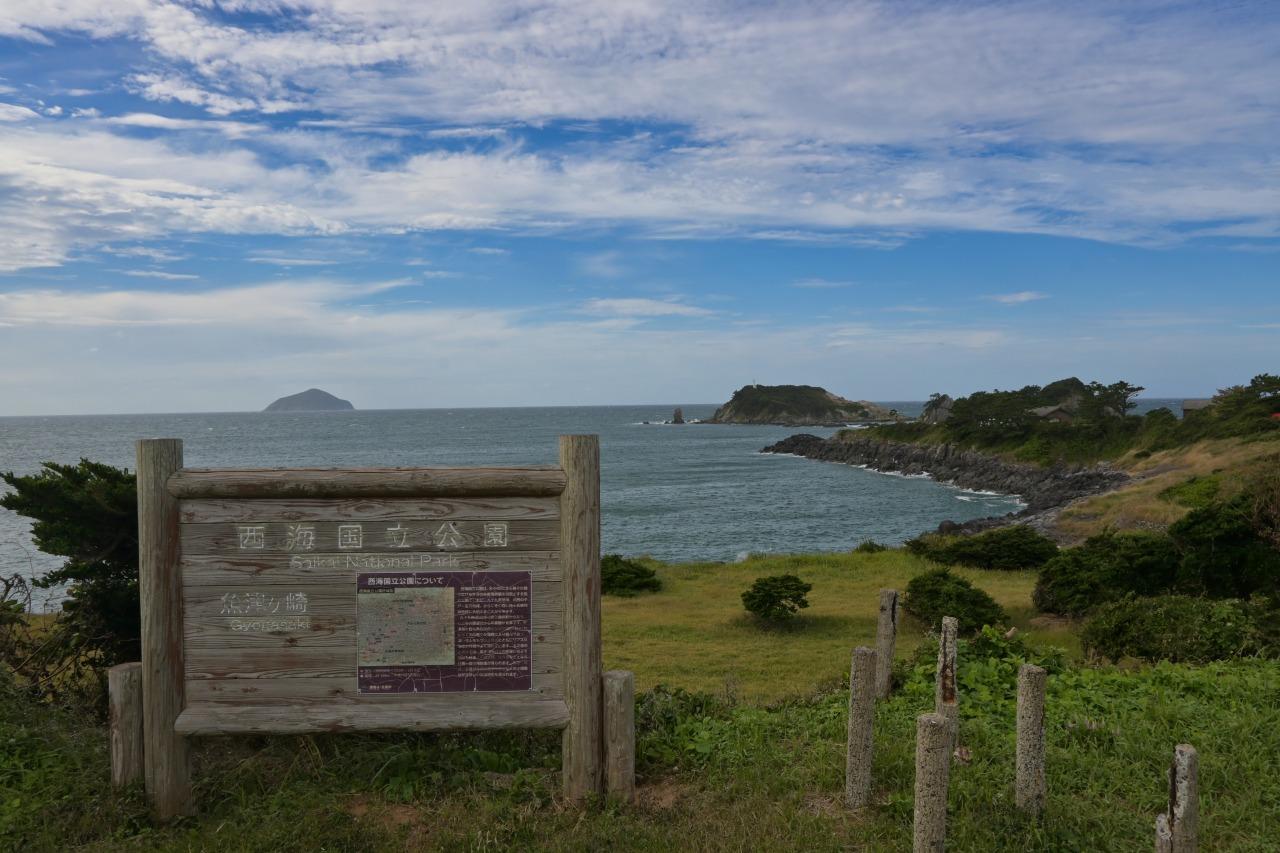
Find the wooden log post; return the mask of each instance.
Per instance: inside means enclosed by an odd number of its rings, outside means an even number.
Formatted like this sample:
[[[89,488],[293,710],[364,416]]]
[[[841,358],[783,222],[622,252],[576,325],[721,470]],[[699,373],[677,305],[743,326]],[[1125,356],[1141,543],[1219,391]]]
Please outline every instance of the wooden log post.
[[[603,791],[600,594],[600,518],[599,441],[595,435],[569,435],[560,437],[560,463],[566,478],[561,500],[561,545],[565,598],[565,639],[564,644],[565,698],[570,717],[563,734],[563,790],[567,799],[575,802]]]
[[[937,713],[920,715],[917,720],[917,738],[915,774],[913,853],[942,853],[945,848],[947,797],[951,751],[950,733],[947,719]]]
[[[863,808],[870,803],[872,787],[873,735],[874,710],[877,693],[877,651],[867,647],[859,647],[853,650],[851,663],[849,707],[848,711],[845,797],[847,805],[853,809]]]
[[[958,621],[955,617],[944,616],[941,622],[935,684],[935,712],[946,720],[952,747],[958,745],[958,698],[956,678],[956,648],[958,628]]]
[[[108,671],[109,709],[109,732],[111,763],[111,779],[113,786],[122,787],[131,783],[144,776],[142,664],[138,662],[128,662],[111,667]]]
[[[605,787],[608,796],[628,804],[635,801],[635,771],[634,674],[628,671],[607,671],[603,676],[604,714]]]
[[[876,680],[876,696],[882,699],[889,698],[892,682],[892,670],[896,638],[898,614],[898,591],[890,589],[882,589],[879,593],[879,608],[876,649],[877,653]]]
[[[175,731],[174,723],[184,707],[183,633],[181,583],[179,571],[178,500],[168,493],[166,480],[183,466],[182,441],[177,439],[154,439],[137,441],[137,473],[139,566],[145,785],[158,819],[165,820],[191,811],[189,751],[186,740]]]
[[[1188,744],[1178,744],[1175,749],[1174,758],[1168,772],[1168,811],[1157,817],[1155,825],[1155,850],[1159,853],[1195,853],[1198,848],[1198,829],[1199,825],[1198,802],[1198,754],[1194,747]]]
[[[1017,687],[1016,782],[1016,806],[1032,816],[1039,816],[1043,810],[1046,797],[1044,712],[1045,708],[1046,673],[1043,668],[1026,663],[1019,669]]]

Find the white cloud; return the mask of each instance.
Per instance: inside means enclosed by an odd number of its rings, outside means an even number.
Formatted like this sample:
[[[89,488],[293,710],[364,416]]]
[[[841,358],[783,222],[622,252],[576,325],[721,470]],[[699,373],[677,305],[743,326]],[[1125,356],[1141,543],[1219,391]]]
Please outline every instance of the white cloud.
[[[0,122],[19,122],[28,120],[34,118],[39,118],[39,114],[29,108],[5,103],[0,103]]]
[[[1049,298],[1047,294],[1041,292],[1028,290],[1002,294],[997,294],[986,297],[988,299],[1006,305],[1017,305]]]
[[[588,300],[582,307],[582,311],[588,314],[626,318],[642,318],[671,316],[694,317],[709,316],[715,312],[674,301],[643,298],[599,298]]]
[[[198,275],[190,274],[171,273],[166,271],[150,270],[124,270],[123,274],[133,277],[151,278],[174,281],[189,280],[196,280],[200,278]]]
[[[101,120],[104,124],[176,131],[202,131],[222,133],[233,139],[264,129],[260,126],[243,122],[219,120],[181,119],[149,113],[130,113],[124,115],[108,117]]]

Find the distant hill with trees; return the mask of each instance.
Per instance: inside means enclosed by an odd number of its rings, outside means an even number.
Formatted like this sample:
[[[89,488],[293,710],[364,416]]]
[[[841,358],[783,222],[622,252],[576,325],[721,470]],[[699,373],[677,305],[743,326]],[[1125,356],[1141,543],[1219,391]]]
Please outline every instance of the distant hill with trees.
[[[898,417],[896,412],[868,401],[853,401],[834,394],[821,387],[802,385],[765,385],[751,384],[738,389],[727,403],[716,410],[709,423],[760,424],[772,424],[790,426],[825,426],[890,421]]]

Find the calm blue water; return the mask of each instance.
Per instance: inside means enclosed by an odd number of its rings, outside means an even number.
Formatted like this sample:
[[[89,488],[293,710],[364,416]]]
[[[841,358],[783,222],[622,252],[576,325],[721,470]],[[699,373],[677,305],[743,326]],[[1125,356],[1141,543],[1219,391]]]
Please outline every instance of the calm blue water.
[[[845,550],[867,538],[896,543],[948,518],[959,520],[1006,512],[1017,506],[1012,498],[966,492],[924,479],[908,479],[792,457],[758,454],[760,448],[798,431],[781,427],[641,424],[671,417],[672,406],[365,411],[325,414],[218,413],[214,414],[0,418],[0,469],[29,473],[44,459],[71,463],[82,457],[132,469],[137,437],[182,437],[187,465],[203,467],[549,464],[557,460],[557,437],[564,433],[597,433],[601,438],[604,548],[608,552],[651,555],[666,560],[730,560],[747,551],[779,552]],[[59,564],[31,547],[26,520],[0,509],[0,570],[40,573]],[[714,405],[684,405],[686,418],[710,417]],[[809,429],[824,436],[833,430]]]
[[[558,434],[595,433],[601,437],[604,550],[671,560],[732,560],[747,551],[778,552],[845,550],[868,538],[895,544],[947,519],[958,520],[1008,512],[1019,506],[1015,498],[964,491],[923,479],[886,475],[847,466],[758,453],[760,448],[801,430],[769,426],[641,425],[671,417],[672,405],[651,406],[374,411],[322,414],[205,413],[201,414],[0,418],[0,469],[30,474],[45,460],[73,462],[82,457],[132,469],[136,438],[177,437],[184,439],[186,464],[200,467],[545,464],[556,462]],[[32,548],[26,520],[0,509],[0,571],[41,574],[60,563]],[[686,418],[710,417],[714,405],[683,405]],[[920,402],[890,402],[905,415],[918,414]],[[805,431],[828,436],[833,430],[810,428]],[[1144,410],[1162,401],[1145,401]]]

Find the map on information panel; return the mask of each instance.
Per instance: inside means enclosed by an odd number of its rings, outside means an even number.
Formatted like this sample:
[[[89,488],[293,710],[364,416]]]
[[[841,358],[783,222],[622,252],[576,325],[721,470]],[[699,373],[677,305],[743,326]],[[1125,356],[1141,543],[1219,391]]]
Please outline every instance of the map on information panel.
[[[427,693],[528,690],[532,688],[532,584],[530,572],[445,572],[374,572],[357,574],[357,687],[360,694]]]

